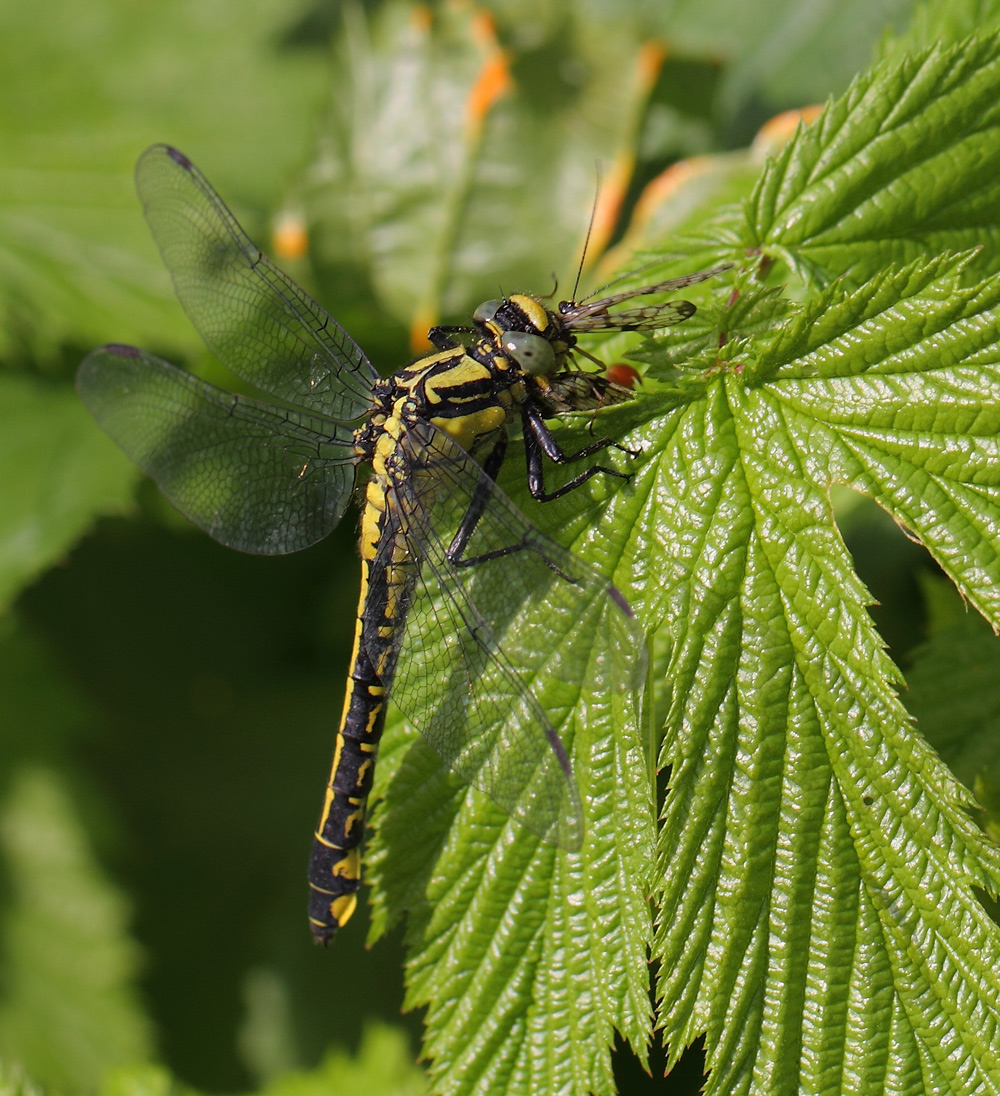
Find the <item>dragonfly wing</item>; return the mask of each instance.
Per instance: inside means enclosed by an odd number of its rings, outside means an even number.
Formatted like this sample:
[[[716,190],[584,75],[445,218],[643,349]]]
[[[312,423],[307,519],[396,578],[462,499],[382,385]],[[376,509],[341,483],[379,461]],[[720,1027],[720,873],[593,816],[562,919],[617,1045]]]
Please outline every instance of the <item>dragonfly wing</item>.
[[[403,435],[393,486],[411,553],[422,562],[407,620],[391,695],[405,716],[418,728],[453,769],[544,839],[571,849],[580,846],[583,813],[568,759],[570,718],[583,696],[635,689],[644,671],[644,644],[638,625],[606,577],[533,527],[468,454],[428,423],[417,423]],[[490,490],[491,497],[462,558],[491,557],[459,566],[448,557],[448,547],[479,490]]]
[[[177,150],[158,144],[141,155],[136,168],[136,186],[151,230],[172,278],[176,293],[196,329],[227,368],[263,392],[336,419],[353,420],[371,410],[371,387],[378,375],[359,346],[327,312],[266,258],[249,238],[201,172]]]
[[[112,345],[93,350],[80,365],[76,381],[80,396],[101,427],[155,482],[177,508],[222,544],[254,554],[280,554],[304,548],[328,534],[341,518],[353,486],[353,436],[341,424],[227,393],[150,354],[131,347]]]
[[[656,329],[683,322],[695,313],[696,307],[689,301],[674,301],[663,304],[646,306],[614,312],[595,311],[591,314],[584,313],[582,309],[579,317],[567,319],[567,325],[575,332],[620,330],[629,331]]]

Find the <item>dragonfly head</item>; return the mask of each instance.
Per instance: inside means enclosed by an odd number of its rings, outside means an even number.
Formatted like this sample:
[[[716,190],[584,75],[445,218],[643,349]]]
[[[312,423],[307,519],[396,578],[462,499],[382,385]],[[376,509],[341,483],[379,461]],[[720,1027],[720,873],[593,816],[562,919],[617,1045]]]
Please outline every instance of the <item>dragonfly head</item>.
[[[567,357],[575,342],[557,316],[548,310],[537,298],[524,294],[515,294],[501,300],[486,301],[477,308],[474,314],[474,321],[496,344],[503,354],[532,376],[547,376],[565,367]]]

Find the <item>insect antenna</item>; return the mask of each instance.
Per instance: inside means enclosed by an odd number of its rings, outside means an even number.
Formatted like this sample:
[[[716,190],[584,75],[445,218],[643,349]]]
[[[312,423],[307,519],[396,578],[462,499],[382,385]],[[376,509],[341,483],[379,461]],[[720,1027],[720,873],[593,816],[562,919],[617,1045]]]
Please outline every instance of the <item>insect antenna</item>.
[[[599,162],[595,164],[596,177],[594,198],[584,242],[582,249],[570,300],[575,302],[585,264],[596,217],[600,195],[601,183],[601,174]]]

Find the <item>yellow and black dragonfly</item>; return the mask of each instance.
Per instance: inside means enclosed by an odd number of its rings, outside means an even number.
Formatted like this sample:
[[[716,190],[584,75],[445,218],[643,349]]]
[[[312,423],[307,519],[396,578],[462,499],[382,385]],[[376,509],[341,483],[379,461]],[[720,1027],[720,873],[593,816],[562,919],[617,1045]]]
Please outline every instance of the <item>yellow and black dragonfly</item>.
[[[563,465],[618,445],[605,437],[572,454],[563,453],[545,420],[631,397],[633,393],[571,366],[577,333],[658,328],[687,319],[696,309],[682,300],[609,312],[622,301],[703,281],[724,267],[597,299],[549,308],[534,296],[514,295],[480,305],[469,328],[436,328],[429,334],[436,351],[382,380],[348,332],[256,248],[197,167],[173,147],[153,146],[139,160],[135,176],[145,215],[185,310],[211,350],[233,373],[278,403],[227,393],[142,350],[114,343],[89,353],[77,372],[78,393],[98,422],[184,514],[224,545],[255,554],[280,554],[305,548],[328,534],[341,519],[354,488],[356,465],[370,462],[361,525],[362,584],[345,704],[310,866],[310,920],[315,938],[325,944],[352,915],[361,878],[360,843],[388,694],[456,772],[545,840],[573,849],[580,845],[584,817],[566,749],[530,685],[542,676],[586,674],[573,652],[597,641],[611,649],[616,679],[634,688],[644,665],[643,636],[624,598],[605,576],[534,527],[496,485],[511,423],[522,425],[530,493],[541,502],[560,497],[598,474],[627,479],[629,473],[594,463],[552,491],[543,486],[543,458]],[[544,627],[529,614],[544,603]]]

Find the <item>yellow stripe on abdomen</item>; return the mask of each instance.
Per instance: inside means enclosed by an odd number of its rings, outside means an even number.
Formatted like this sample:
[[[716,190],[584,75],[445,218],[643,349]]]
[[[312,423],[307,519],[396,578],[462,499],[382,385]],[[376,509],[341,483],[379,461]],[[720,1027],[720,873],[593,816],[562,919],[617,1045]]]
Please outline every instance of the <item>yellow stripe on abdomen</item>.
[[[310,902],[309,919],[314,938],[325,945],[350,918],[356,907],[361,878],[360,844],[364,833],[365,810],[372,783],[378,746],[384,727],[388,683],[394,671],[396,630],[404,624],[400,616],[407,599],[401,593],[413,570],[402,546],[394,516],[388,512],[384,483],[374,479],[368,484],[361,536],[362,582],[354,644],[343,711],[322,813],[315,834],[309,869]],[[388,565],[375,565],[376,557],[387,558],[381,547],[385,538],[393,538]]]

